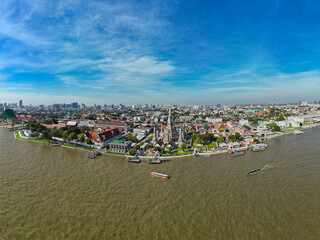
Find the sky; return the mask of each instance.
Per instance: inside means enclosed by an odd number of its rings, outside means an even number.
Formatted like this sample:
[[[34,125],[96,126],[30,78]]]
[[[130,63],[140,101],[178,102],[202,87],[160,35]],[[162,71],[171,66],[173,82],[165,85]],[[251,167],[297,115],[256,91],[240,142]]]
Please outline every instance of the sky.
[[[21,99],[27,104],[45,104],[77,102],[89,105],[95,104],[179,104],[183,105],[196,104],[228,104],[275,103],[278,94],[280,103],[304,101],[320,101],[320,1],[312,0],[215,0],[207,1],[197,0],[173,1],[159,0],[147,1],[105,0],[1,0],[0,7],[0,102],[17,102]]]

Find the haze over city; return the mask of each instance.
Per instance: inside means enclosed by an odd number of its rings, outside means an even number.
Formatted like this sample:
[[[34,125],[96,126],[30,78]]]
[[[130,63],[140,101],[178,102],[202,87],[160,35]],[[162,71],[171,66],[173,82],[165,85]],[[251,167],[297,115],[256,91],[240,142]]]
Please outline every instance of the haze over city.
[[[317,96],[320,89],[319,56],[319,14],[320,3],[316,1],[263,1],[100,1],[52,1],[40,0],[16,1],[2,0],[0,11],[0,102],[17,102],[22,96],[26,104],[49,104],[75,101],[90,104],[120,103],[129,104],[143,103],[152,104],[241,104],[267,102],[275,104],[277,94],[281,103],[319,100]]]

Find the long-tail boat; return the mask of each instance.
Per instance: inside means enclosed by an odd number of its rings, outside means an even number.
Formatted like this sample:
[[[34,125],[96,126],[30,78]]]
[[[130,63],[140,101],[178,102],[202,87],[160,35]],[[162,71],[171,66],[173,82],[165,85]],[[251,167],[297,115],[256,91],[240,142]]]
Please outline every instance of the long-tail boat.
[[[247,175],[251,175],[256,173],[261,170],[261,168],[257,168],[257,169],[252,170],[247,173]]]

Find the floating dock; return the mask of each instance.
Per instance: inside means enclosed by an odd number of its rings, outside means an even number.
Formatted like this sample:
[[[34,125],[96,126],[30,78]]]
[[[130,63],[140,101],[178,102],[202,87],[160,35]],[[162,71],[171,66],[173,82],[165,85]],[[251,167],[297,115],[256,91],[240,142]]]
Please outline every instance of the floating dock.
[[[141,163],[141,159],[139,157],[135,157],[133,158],[128,158],[128,162],[133,163]]]

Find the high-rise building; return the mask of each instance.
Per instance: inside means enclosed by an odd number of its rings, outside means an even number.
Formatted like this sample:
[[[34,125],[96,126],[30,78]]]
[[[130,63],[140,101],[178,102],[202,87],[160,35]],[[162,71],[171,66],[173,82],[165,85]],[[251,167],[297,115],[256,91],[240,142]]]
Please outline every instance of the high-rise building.
[[[78,109],[78,103],[77,102],[73,102],[72,104],[71,102],[71,107],[76,109],[77,107]]]
[[[19,107],[21,108],[23,105],[23,101],[21,99],[19,102]]]

